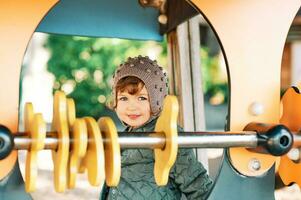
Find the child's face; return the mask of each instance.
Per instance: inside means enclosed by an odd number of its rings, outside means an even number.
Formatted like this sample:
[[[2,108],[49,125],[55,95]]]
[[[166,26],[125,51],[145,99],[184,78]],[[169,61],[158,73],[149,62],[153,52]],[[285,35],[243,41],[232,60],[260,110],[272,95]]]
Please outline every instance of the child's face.
[[[131,127],[136,128],[142,125],[149,120],[151,115],[151,111],[149,99],[147,90],[146,89],[144,85],[143,88],[138,93],[134,94],[129,94],[126,90],[122,92],[118,92],[117,95],[117,101],[116,112],[119,118],[120,119]]]

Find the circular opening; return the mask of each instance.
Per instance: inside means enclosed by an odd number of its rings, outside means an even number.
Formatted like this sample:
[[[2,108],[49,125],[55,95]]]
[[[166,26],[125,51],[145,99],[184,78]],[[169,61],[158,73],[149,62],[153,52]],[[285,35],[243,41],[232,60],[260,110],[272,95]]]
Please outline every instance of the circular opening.
[[[161,66],[167,66],[167,49],[168,39],[159,45],[153,41],[127,41],[116,38],[81,37],[73,35],[63,35],[55,34],[35,33],[27,50],[23,65],[24,66],[22,82],[22,106],[26,102],[31,101],[42,102],[39,107],[43,109],[43,114],[47,122],[51,123],[52,117],[50,113],[52,113],[51,107],[52,101],[48,98],[53,96],[48,94],[53,92],[52,85],[54,90],[61,89],[68,95],[73,98],[78,106],[77,111],[77,116],[91,116],[98,118],[103,115],[113,116],[118,127],[123,128],[118,119],[111,111],[106,109],[103,105],[110,96],[106,96],[111,92],[110,80],[116,67],[129,56],[134,57],[138,55],[147,55],[152,59],[156,58]],[[199,91],[203,93],[205,101],[204,104],[206,119],[205,117],[206,130],[223,130],[227,118],[229,94],[228,89],[228,81],[226,63],[221,47],[214,31],[203,17],[199,16],[193,20],[194,25],[199,28],[199,36],[198,47],[201,53],[194,56],[203,64],[199,66],[203,78],[199,80]],[[208,150],[200,149],[195,152],[200,162],[208,163],[209,174],[214,181],[218,175],[222,165],[223,155],[223,149],[212,149],[207,153]],[[47,161],[48,152],[45,152],[42,163],[45,176],[50,178],[52,170]],[[42,89],[35,88],[36,92],[32,92],[30,81],[37,81],[42,80],[44,84],[38,84]],[[91,188],[89,187],[86,194],[84,190],[80,196],[86,196],[91,199]],[[35,66],[40,66],[44,68],[37,73],[33,73]],[[93,88],[93,94],[86,89],[87,84]],[[39,199],[38,195],[44,196],[37,191],[34,197]],[[19,152],[19,158],[26,155]],[[19,159],[21,167],[25,164]],[[49,84],[46,83],[48,79],[53,82]],[[75,48],[62,48],[62,46],[67,47],[71,46]],[[256,169],[261,167],[255,164],[254,167]],[[170,38],[171,44],[173,44],[174,39]],[[53,75],[49,79],[48,72]],[[176,80],[174,86],[179,86]],[[55,194],[48,194],[49,197]],[[180,77],[174,79],[181,80]],[[42,186],[48,188],[46,184]]]
[[[282,136],[280,139],[280,143],[283,147],[287,147],[289,143],[289,138],[286,136]]]

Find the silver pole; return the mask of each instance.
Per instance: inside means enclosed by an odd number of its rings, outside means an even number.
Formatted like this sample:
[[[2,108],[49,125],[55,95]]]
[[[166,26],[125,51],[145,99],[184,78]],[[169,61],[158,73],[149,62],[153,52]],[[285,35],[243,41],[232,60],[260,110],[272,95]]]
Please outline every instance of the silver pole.
[[[246,134],[239,133],[227,134],[224,132],[223,134],[217,133],[208,134],[208,132],[204,133],[205,134],[180,133],[177,140],[179,148],[217,148],[238,147],[253,148],[257,147],[258,138],[255,132],[249,132]],[[121,148],[148,148],[152,149],[157,148],[164,148],[165,142],[165,138],[163,134],[145,133],[134,134],[124,133],[120,133],[118,140]],[[26,137],[15,136],[14,139],[14,149],[24,150],[29,148],[33,139]],[[47,137],[44,141],[45,145],[44,149],[57,149],[58,139],[54,137]],[[293,135],[294,139],[293,147],[301,147],[301,135]],[[109,139],[103,139],[105,143],[110,143]],[[74,139],[70,139],[71,144]]]
[[[257,147],[257,141],[258,141],[256,132],[248,131],[250,132],[213,132],[209,134],[205,132],[192,133],[194,132],[179,133],[177,140],[178,146],[180,148],[216,148],[237,147],[241,147],[252,148]],[[157,148],[164,148],[166,140],[164,134],[160,133],[119,133],[118,138],[119,143],[122,148],[148,148],[152,149]],[[14,148],[19,150],[24,149],[29,149],[32,140],[27,137],[19,137],[17,135],[14,139]],[[54,137],[48,137],[44,140],[45,144],[44,149],[57,149],[58,139]],[[109,139],[103,139],[105,143],[110,143]],[[71,141],[72,144],[72,138]]]
[[[254,134],[250,134],[244,135],[245,134],[229,135],[223,135],[219,134],[215,135],[208,134],[204,135],[179,135],[178,138],[178,143],[179,147],[186,148],[218,148],[237,147],[241,147],[252,148],[257,147],[257,136],[255,132]]]
[[[217,133],[219,134],[213,133],[209,135],[207,131],[206,134],[181,133],[180,132],[177,139],[178,147],[181,148],[218,148],[237,147],[241,147],[252,148],[257,147],[257,136],[255,132],[249,132],[246,134],[239,133],[233,134],[226,134],[224,131],[223,134]],[[163,134],[145,134],[147,133],[132,134],[120,133],[118,138],[121,148],[148,148],[152,149],[157,148],[164,148],[165,142],[165,138]],[[105,140],[104,142],[110,142]]]
[[[14,149],[23,150],[29,149],[30,146],[33,140],[27,137],[15,137],[14,140]],[[44,141],[45,145],[44,149],[53,149],[53,150],[57,149],[58,141],[58,139],[54,137],[47,137]]]

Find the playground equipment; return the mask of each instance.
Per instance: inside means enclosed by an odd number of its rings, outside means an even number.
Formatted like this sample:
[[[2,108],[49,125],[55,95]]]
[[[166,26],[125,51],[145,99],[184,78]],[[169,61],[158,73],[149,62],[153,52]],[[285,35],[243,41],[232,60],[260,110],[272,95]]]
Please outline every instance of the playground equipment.
[[[159,118],[154,132],[133,134],[130,136],[126,133],[118,133],[113,121],[107,117],[99,118],[99,127],[93,118],[86,117],[78,120],[75,116],[75,108],[72,99],[67,99],[63,92],[57,91],[54,96],[54,110],[53,131],[46,133],[46,125],[40,113],[34,114],[32,104],[28,103],[25,108],[25,120],[26,124],[25,133],[18,132],[13,135],[6,127],[2,126],[0,133],[0,140],[3,145],[0,151],[0,158],[5,158],[11,153],[13,149],[28,151],[26,162],[25,179],[25,188],[27,192],[33,192],[35,189],[37,173],[37,152],[45,149],[49,149],[53,150],[54,173],[54,185],[57,192],[63,192],[67,188],[74,188],[80,162],[82,170],[87,167],[89,177],[94,177],[93,181],[89,180],[91,185],[98,186],[105,177],[107,186],[114,186],[118,185],[121,169],[121,163],[120,148],[150,148],[155,150],[155,180],[158,185],[166,185],[168,180],[169,171],[176,159],[177,152],[177,148],[184,148],[199,147],[203,148],[230,147],[241,147],[252,148],[254,152],[264,153],[268,153],[275,156],[280,156],[286,154],[293,144],[293,136],[287,128],[282,125],[250,124],[246,127],[250,131],[232,132],[183,132],[177,133],[177,125],[178,105],[176,97],[172,96],[166,97],[162,113]],[[300,141],[299,137],[295,136],[295,141]]]
[[[36,173],[36,152],[46,148],[53,149],[55,186],[57,191],[64,191],[68,183],[69,188],[74,187],[76,173],[72,170],[78,168],[74,163],[83,158],[82,170],[85,166],[88,170],[89,182],[94,185],[98,185],[106,174],[107,185],[114,185],[118,183],[120,161],[113,152],[118,152],[119,148],[132,147],[155,148],[156,162],[160,169],[155,171],[157,184],[164,184],[168,171],[174,160],[177,147],[209,147],[241,147],[239,148],[229,148],[225,153],[219,175],[208,199],[273,199],[275,171],[275,163],[280,162],[278,169],[281,178],[286,185],[295,182],[300,185],[299,163],[295,163],[287,157],[276,157],[288,151],[291,145],[298,146],[299,116],[298,110],[290,108],[291,102],[299,98],[299,91],[288,90],[283,99],[283,115],[280,121],[280,66],[283,47],[291,23],[301,4],[298,0],[285,1],[259,0],[246,1],[234,0],[221,2],[217,0],[165,1],[159,6],[160,12],[161,31],[168,34],[170,46],[177,46],[181,41],[172,39],[173,35],[172,30],[182,22],[200,12],[206,18],[219,39],[227,65],[230,93],[229,114],[227,124],[230,135],[200,135],[196,133],[180,133],[177,140],[175,136],[168,139],[170,133],[174,132],[175,106],[164,106],[168,109],[162,119],[166,120],[171,127],[162,127],[159,122],[156,133],[136,137],[147,141],[149,137],[154,141],[132,145],[130,139],[121,134],[117,140],[117,132],[109,119],[101,119],[98,126],[91,118],[75,119],[73,103],[67,103],[63,96],[55,97],[53,131],[47,133],[41,115],[33,113],[31,106],[27,108],[25,133],[18,133],[19,78],[22,58],[31,35],[48,11],[53,8],[44,20],[54,22],[47,24],[41,23],[37,30],[44,30],[57,22],[57,27],[64,27],[67,32],[71,30],[54,20],[57,13],[74,14],[78,16],[79,12],[68,12],[63,9],[73,4],[84,10],[83,2],[72,3],[67,0],[52,0],[40,2],[27,0],[25,1],[1,2],[0,13],[0,60],[1,68],[0,101],[1,109],[0,124],[6,127],[1,127],[1,143],[0,180],[4,181],[2,185],[14,186],[0,191],[4,199],[30,199],[30,195],[24,192],[22,181],[17,163],[17,149],[29,149],[25,182],[27,192],[34,189]],[[125,19],[130,23],[123,27],[121,12],[114,12],[116,17],[110,23],[122,28],[121,32],[129,35],[123,36],[119,33],[102,32],[101,36],[121,37],[145,39],[160,38],[160,34],[156,35],[152,25],[142,21],[140,16],[135,14]],[[106,3],[99,1],[104,10],[111,7],[123,9],[122,1]],[[183,59],[177,56],[176,48],[171,48],[172,65],[181,65]],[[222,137],[227,141],[220,144],[210,142],[202,144],[203,137],[210,141]],[[89,20],[92,22],[106,23],[105,17],[109,10],[99,19],[91,12],[87,12],[100,21]],[[252,105],[261,105],[263,112],[255,112]],[[97,133],[99,128],[104,141],[102,143]],[[151,1],[140,1],[145,6],[151,5]],[[88,164],[94,158],[96,168]],[[191,143],[190,137],[201,139]],[[238,194],[243,188],[253,188],[243,192]],[[17,174],[13,180],[8,178],[12,174]],[[162,164],[162,158],[167,159],[166,165]],[[265,151],[253,148],[261,146]],[[92,35],[89,31],[81,35]],[[140,7],[136,1],[134,8]],[[106,172],[95,170],[104,168]],[[81,30],[91,30],[82,27]],[[276,124],[267,126],[262,124]],[[165,133],[164,137],[158,133]],[[296,121],[294,125],[289,122]],[[139,32],[141,27],[144,32]],[[290,133],[295,133],[293,138]],[[67,171],[68,162],[70,167]]]

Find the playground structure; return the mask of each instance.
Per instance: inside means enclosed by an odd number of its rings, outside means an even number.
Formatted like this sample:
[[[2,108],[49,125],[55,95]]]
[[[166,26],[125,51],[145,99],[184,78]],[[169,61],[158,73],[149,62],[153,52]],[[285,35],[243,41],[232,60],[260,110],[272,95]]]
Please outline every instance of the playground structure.
[[[288,90],[283,98],[283,105],[282,118],[280,111],[280,73],[282,51],[289,27],[300,6],[301,2],[295,0],[288,3],[281,1],[275,2],[271,0],[259,1],[239,1],[233,0],[229,2],[197,0],[188,2],[165,1],[167,9],[162,11],[159,20],[162,26],[161,30],[168,35],[171,69],[181,69],[187,66],[187,62],[192,65],[193,59],[187,61],[179,40],[176,33],[172,31],[179,23],[186,20],[197,13],[196,10],[201,12],[213,29],[220,42],[227,65],[230,93],[229,114],[227,123],[229,131],[234,132],[245,130],[253,137],[260,133],[266,135],[280,125],[280,131],[273,135],[278,145],[267,153],[259,149],[251,150],[244,147],[256,147],[260,145],[269,150],[267,143],[256,142],[253,144],[239,144],[240,148],[229,148],[224,156],[219,176],[208,199],[272,199],[274,190],[275,166],[286,186],[294,182],[301,185],[298,173],[300,164],[292,162],[287,156],[275,157],[288,151],[291,145],[298,146],[298,137],[289,135],[299,131],[299,113],[297,109],[299,93],[297,88]],[[32,109],[28,107],[26,126],[31,134],[26,133],[18,133],[19,77],[23,55],[30,37],[41,20],[52,7],[69,1],[56,1],[38,2],[28,1],[5,2],[1,3],[1,45],[0,49],[1,77],[2,83],[0,87],[1,92],[0,105],[6,105],[1,107],[0,124],[8,127],[10,131],[3,129],[3,133],[16,133],[14,138],[8,137],[7,141],[15,140],[15,149],[31,149],[29,159],[34,160],[35,152],[44,148],[42,143],[27,141],[27,147],[23,142],[17,143],[18,138],[22,140],[21,136],[32,137],[42,137],[34,141],[41,141],[47,136],[45,128],[39,115],[33,115]],[[66,154],[60,155],[59,143],[54,141],[52,145],[45,143],[45,148],[55,149],[55,188],[61,192],[65,190],[66,184],[62,179],[67,171],[67,163],[71,161]],[[54,114],[53,125],[59,138],[62,132],[66,133],[76,119],[73,114],[69,114],[65,111]],[[17,158],[17,151],[9,151],[9,155],[0,161],[0,179],[5,179],[15,166]],[[106,169],[106,180],[109,185],[117,184],[118,174],[115,170],[118,166],[118,159],[105,158],[104,164]],[[83,157],[87,159],[92,156],[84,144],[71,143],[74,157]],[[19,195],[18,198],[30,199],[30,194],[22,193],[22,186],[14,190],[7,190],[2,193],[6,199],[16,199],[14,195]],[[76,130],[81,130],[84,125],[88,126],[89,120],[76,120],[77,127],[70,131],[72,138],[76,138]],[[99,129],[104,133],[109,129],[113,129],[109,121]],[[57,141],[67,141],[60,143],[66,144],[64,152],[69,152],[69,137]],[[32,190],[30,182],[35,180],[30,178],[25,180],[27,192]],[[237,191],[247,187],[253,189],[237,196]],[[111,144],[110,150],[118,152],[119,143]],[[98,171],[91,167],[91,175],[89,180],[92,185],[92,179]],[[264,108],[262,112],[257,112],[252,105],[256,104]],[[34,164],[27,169],[34,177],[35,169]],[[67,101],[63,100],[56,100],[57,104],[62,103],[66,106],[57,106],[67,108]],[[174,157],[176,146],[170,145],[174,147],[167,155]],[[250,122],[256,122],[273,125],[263,127]],[[264,140],[269,142],[272,137],[270,133]],[[185,104],[185,99],[180,96],[180,103]],[[225,142],[223,147],[231,147],[236,145],[229,145]],[[274,149],[283,150],[279,154],[275,153]],[[184,77],[171,77],[172,80],[180,79]],[[184,15],[176,15],[185,9]],[[160,167],[159,173],[167,172]],[[92,155],[96,158],[103,159],[102,156]],[[172,108],[167,112],[172,117]],[[279,124],[287,125],[288,129],[284,128]],[[167,131],[157,130],[167,135]],[[173,158],[166,166],[171,166]],[[164,153],[168,142],[166,138]],[[92,134],[85,135],[91,139]],[[69,127],[65,125],[69,119]],[[282,13],[276,16],[272,13]],[[185,110],[182,115],[185,120]],[[84,138],[77,141],[87,141]],[[101,148],[101,142],[96,146]],[[163,185],[165,181],[157,183]],[[41,122],[32,122],[33,119]],[[94,180],[95,185],[100,183]],[[73,182],[68,186],[72,188]],[[143,1],[147,5],[149,1]],[[111,128],[105,128],[107,124]],[[8,145],[11,149],[14,145]],[[117,177],[109,179],[113,175]],[[72,110],[72,105],[68,107]],[[162,140],[162,136],[157,138]],[[196,148],[199,144],[194,144]],[[192,9],[191,5],[197,10]]]

